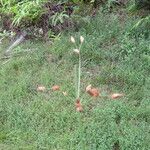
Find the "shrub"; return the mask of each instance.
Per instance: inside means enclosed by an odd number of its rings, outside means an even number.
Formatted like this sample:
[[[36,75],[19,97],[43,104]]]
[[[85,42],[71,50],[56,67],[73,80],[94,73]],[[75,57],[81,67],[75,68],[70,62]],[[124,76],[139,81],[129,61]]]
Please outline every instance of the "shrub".
[[[67,20],[68,16],[72,13],[72,9],[70,5],[67,1],[61,2],[58,0],[59,1],[38,0],[32,1],[28,0],[18,1],[6,0],[2,0],[0,3],[1,7],[0,8],[0,13],[2,21],[2,25],[3,29],[10,30],[14,30],[15,28],[15,32],[20,30],[24,30],[23,28],[28,29],[26,28],[31,27],[30,31],[33,31],[33,26],[37,29],[35,30],[42,28],[42,30],[43,34],[47,34],[49,29],[52,29],[53,31],[57,31],[62,29],[62,25],[63,27],[67,26],[68,27],[69,26],[65,24],[65,20]]]
[[[8,15],[6,16],[11,16],[12,22],[12,24],[16,25],[16,26],[20,24],[23,20],[27,20],[29,21],[39,18],[42,14],[43,12],[44,14],[44,10],[42,9],[43,5],[46,0],[40,0],[40,1],[38,0],[34,1],[26,0],[22,1],[6,0],[2,0],[1,2],[1,6],[2,6],[0,10],[1,14]]]
[[[150,9],[150,1],[148,0],[135,0],[135,5],[136,3],[137,8],[141,8]]]
[[[135,36],[136,38],[137,39],[142,36],[143,37],[144,35],[144,38],[149,38],[150,32],[150,14],[149,16],[150,8],[150,1],[148,0],[134,0],[136,1],[132,4],[131,5],[129,10],[133,13],[136,13],[136,15],[138,14],[139,19],[137,21],[133,26],[132,28],[131,26],[130,34]]]

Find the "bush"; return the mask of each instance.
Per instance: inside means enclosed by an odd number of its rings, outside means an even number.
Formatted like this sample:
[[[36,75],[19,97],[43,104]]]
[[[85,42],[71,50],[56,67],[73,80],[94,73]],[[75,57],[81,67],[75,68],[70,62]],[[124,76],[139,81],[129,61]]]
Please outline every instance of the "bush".
[[[2,25],[3,30],[10,31],[12,31],[18,34],[24,30],[26,30],[31,35],[28,37],[34,36],[39,37],[43,36],[48,37],[52,35],[50,34],[56,34],[67,28],[74,27],[74,25],[78,26],[79,19],[75,21],[76,15],[79,18],[84,15],[84,16],[88,14],[88,15],[92,13],[92,17],[93,15],[93,6],[95,7],[102,6],[105,8],[110,10],[113,6],[124,3],[127,0],[93,0],[95,1],[87,0],[33,0],[35,1],[27,0],[1,0],[0,5],[0,13]],[[70,17],[70,16],[74,11],[75,17]],[[84,9],[86,4],[88,5],[88,9]],[[79,20],[84,20],[84,18],[83,18]],[[95,8],[94,11],[95,13]]]
[[[3,14],[7,16],[11,16],[12,22],[12,24],[16,25],[16,26],[20,24],[23,20],[27,20],[29,21],[39,18],[42,14],[43,12],[44,14],[44,9],[42,9],[43,5],[45,1],[42,0],[38,1],[39,0],[33,1],[28,0],[20,1],[4,0],[1,2],[1,6],[2,6],[0,10],[1,14]]]
[[[135,36],[136,38],[137,39],[142,36],[142,37],[147,38],[149,38],[150,32],[150,14],[149,16],[150,8],[150,1],[148,0],[135,0],[135,1],[132,5],[131,3],[129,10],[133,13],[137,13],[135,14],[139,16],[136,16],[140,18],[137,21],[130,30],[130,34]]]
[[[67,1],[65,2],[60,3],[60,1],[37,0],[33,1],[27,0],[20,1],[8,0],[4,0],[0,2],[1,7],[0,8],[0,12],[2,23],[2,25],[3,29],[10,30],[15,30],[15,32],[17,32],[21,30],[27,30],[32,33],[34,32],[34,33],[40,30],[42,34],[46,35],[47,36],[48,35],[48,31],[51,30],[50,33],[56,32],[60,32],[62,28],[67,27],[69,26],[65,22],[68,18],[72,11],[71,7]]]
[[[137,8],[143,8],[150,9],[150,1],[148,0],[135,0],[135,5],[136,3]]]

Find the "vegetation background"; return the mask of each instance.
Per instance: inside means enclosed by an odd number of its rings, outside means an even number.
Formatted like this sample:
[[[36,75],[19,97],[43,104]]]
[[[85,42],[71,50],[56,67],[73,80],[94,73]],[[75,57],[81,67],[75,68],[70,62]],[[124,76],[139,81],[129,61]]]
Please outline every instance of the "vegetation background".
[[[69,150],[138,150],[150,150],[150,57],[150,4],[149,0],[137,0],[133,1],[123,0],[48,0],[36,0],[32,1],[28,0],[1,0],[0,3],[0,102],[0,149],[3,150]],[[82,66],[81,69],[81,100],[83,108],[83,112],[76,112],[75,105],[76,98],[74,76],[75,76],[74,65],[78,63],[78,57],[73,52],[74,45],[69,41],[72,35],[75,39],[78,46],[79,38],[82,34],[84,41],[81,51]],[[100,96],[96,98],[92,97],[86,93],[85,88],[90,84],[100,90]],[[125,95],[117,99],[113,99],[109,96],[113,93],[122,93]],[[55,85],[59,85],[60,89],[55,91],[51,88]],[[37,89],[40,86],[45,88],[42,92]]]

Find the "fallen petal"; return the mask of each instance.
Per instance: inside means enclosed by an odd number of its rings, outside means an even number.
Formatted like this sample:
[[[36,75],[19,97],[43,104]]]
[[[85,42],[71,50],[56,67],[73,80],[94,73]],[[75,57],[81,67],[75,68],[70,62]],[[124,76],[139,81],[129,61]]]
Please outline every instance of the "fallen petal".
[[[78,112],[82,112],[83,110],[83,108],[81,107],[77,107],[76,110]]]
[[[120,93],[119,93],[115,93],[111,95],[112,100],[113,99],[116,99],[121,97],[125,95]]]
[[[86,87],[86,92],[90,95],[94,97],[98,97],[99,95],[99,90],[95,88],[94,87],[93,89],[91,84]]]
[[[60,89],[61,88],[57,85],[54,85],[52,88],[53,91],[56,91]]]
[[[38,92],[43,92],[47,89],[43,86],[38,86],[37,89]]]
[[[92,96],[94,97],[98,97],[99,96],[99,92],[98,89],[94,88],[93,88],[89,90],[88,89],[87,93]]]
[[[76,111],[81,112],[83,111],[83,108],[79,99],[77,99],[75,103]]]
[[[67,92],[62,92],[64,96],[67,96],[68,95]]]
[[[91,84],[86,87],[86,91],[87,93],[90,89],[91,90],[92,87]]]

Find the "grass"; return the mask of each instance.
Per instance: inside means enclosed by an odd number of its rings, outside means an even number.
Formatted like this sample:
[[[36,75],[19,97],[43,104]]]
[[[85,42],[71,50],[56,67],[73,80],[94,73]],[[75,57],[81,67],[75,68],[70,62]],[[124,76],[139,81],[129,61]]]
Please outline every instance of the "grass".
[[[100,14],[97,17],[91,20],[90,23],[83,27],[77,32],[64,33],[61,38],[56,40],[52,46],[47,43],[43,43],[39,41],[27,41],[23,44],[15,49],[17,51],[24,50],[28,48],[35,50],[31,53],[26,53],[16,57],[11,58],[7,63],[0,66],[0,149],[5,150],[56,150],[76,150],[80,149],[84,150],[120,150],[149,150],[150,146],[149,142],[150,136],[150,96],[149,92],[150,88],[150,50],[149,39],[144,39],[144,37],[140,37],[136,39],[132,36],[126,35],[136,20],[131,16],[124,16],[124,20],[120,22],[121,17],[117,14]],[[81,97],[84,110],[82,113],[76,112],[74,104],[76,97],[75,91],[73,66],[78,62],[77,58],[73,53],[73,46],[69,41],[71,34],[78,39],[81,34],[85,39],[82,49],[82,65],[81,88]],[[85,91],[85,87],[90,83],[96,87],[100,88],[103,96],[96,99],[91,98]],[[113,92],[118,92],[125,93],[125,96],[117,100],[113,100],[104,96]],[[37,85],[44,85],[50,92],[41,93],[36,91]],[[60,85],[61,91],[58,91],[52,92],[50,88],[54,85]],[[7,44],[1,47],[1,54],[5,49]],[[66,91],[69,95],[63,96],[62,91]],[[0,60],[2,65],[6,60]]]

